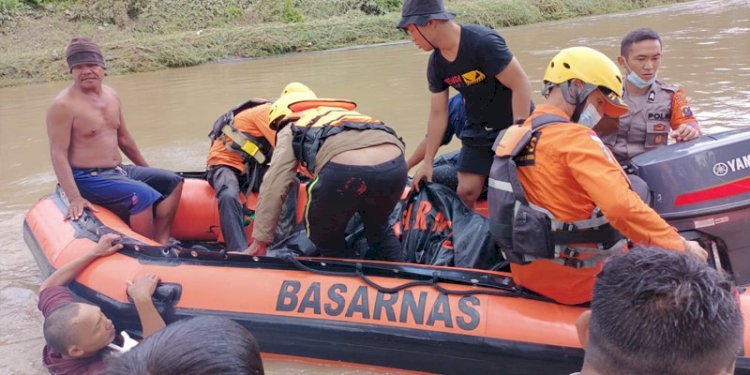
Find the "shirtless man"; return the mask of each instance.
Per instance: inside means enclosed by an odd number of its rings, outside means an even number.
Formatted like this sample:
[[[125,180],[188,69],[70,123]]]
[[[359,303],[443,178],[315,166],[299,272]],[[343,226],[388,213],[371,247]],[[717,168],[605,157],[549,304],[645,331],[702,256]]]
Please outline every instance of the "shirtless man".
[[[73,38],[66,51],[66,59],[72,75],[72,83],[54,99],[47,113],[47,130],[50,143],[52,165],[59,182],[69,201],[67,217],[76,221],[86,209],[94,210],[92,203],[104,206],[130,222],[134,230],[163,244],[168,243],[170,227],[177,209],[182,189],[182,177],[165,170],[150,168],[125,125],[119,95],[110,87],[102,84],[105,66],[99,47],[88,38]],[[120,150],[136,165],[122,165]]]

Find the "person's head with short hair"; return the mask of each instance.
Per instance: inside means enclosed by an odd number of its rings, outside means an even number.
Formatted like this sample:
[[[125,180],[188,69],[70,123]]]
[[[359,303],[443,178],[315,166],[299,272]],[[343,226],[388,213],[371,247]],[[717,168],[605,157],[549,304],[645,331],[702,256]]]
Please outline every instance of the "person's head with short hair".
[[[85,303],[71,303],[59,308],[51,313],[45,320],[43,330],[45,339],[48,346],[57,352],[67,357],[76,358],[85,358],[95,355],[113,341],[116,332],[111,320],[104,315],[99,307]]]
[[[207,316],[178,321],[157,332],[129,351],[119,356],[108,358],[105,374],[152,374],[167,375],[190,374],[194,375],[225,374],[243,374],[262,375],[264,372],[258,344],[252,334],[240,324],[225,318]]]
[[[639,28],[629,33],[622,39],[620,47],[620,55],[624,57],[628,57],[634,44],[644,41],[657,41],[661,49],[662,40],[660,36],[657,32],[652,29],[648,28]]]
[[[733,373],[734,363],[742,345],[743,321],[736,292],[727,275],[710,267],[696,256],[655,248],[635,248],[628,252],[610,257],[597,277],[590,311],[581,315],[577,324],[580,339],[586,351],[582,375],[607,374],[613,375],[638,374],[684,375],[693,374],[713,375]]]
[[[618,62],[625,70],[628,75],[626,80],[639,89],[645,89],[656,79],[662,56],[662,40],[659,34],[655,31],[649,28],[640,28],[629,33],[622,39],[620,49],[620,55],[618,58]]]
[[[439,29],[444,23],[449,22],[455,18],[455,14],[446,11],[443,4],[443,0],[405,0],[402,9],[402,17],[396,27],[408,33],[416,45],[421,49],[427,51],[432,51],[439,43],[440,33]]]

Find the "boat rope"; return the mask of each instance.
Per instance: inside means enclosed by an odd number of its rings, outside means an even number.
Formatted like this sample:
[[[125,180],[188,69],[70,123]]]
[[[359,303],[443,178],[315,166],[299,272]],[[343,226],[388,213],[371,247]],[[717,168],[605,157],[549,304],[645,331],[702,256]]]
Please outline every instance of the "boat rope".
[[[369,286],[382,293],[391,294],[410,288],[422,286],[429,286],[443,294],[464,296],[471,295],[486,295],[530,299],[548,302],[553,300],[530,292],[518,286],[490,286],[486,288],[495,288],[500,290],[477,289],[463,290],[454,290],[443,287],[440,283],[441,276],[438,270],[433,272],[430,280],[420,280],[410,281],[394,287],[386,287],[375,282],[365,274],[362,263],[356,263],[355,272],[348,272],[321,270],[306,266],[293,255],[289,254],[280,258],[300,270],[323,275],[346,277],[357,277]],[[120,242],[123,246],[123,250],[128,250],[143,254],[148,254],[152,256],[162,256],[168,258],[179,257],[182,252],[200,254],[213,253],[209,251],[199,251],[182,249],[179,243],[163,246],[146,245],[118,231],[102,226],[94,215],[90,215],[93,228],[87,228],[89,232],[98,237],[106,233],[114,233],[121,236]],[[226,259],[226,253],[219,253],[220,258]],[[470,284],[476,287],[476,284],[460,281],[463,283]]]
[[[353,277],[358,278],[371,287],[382,293],[391,294],[407,289],[420,286],[431,286],[442,294],[466,296],[469,295],[488,295],[495,296],[533,299],[547,302],[551,300],[544,297],[532,294],[518,287],[505,287],[505,290],[488,290],[484,289],[464,290],[454,290],[443,287],[439,281],[439,272],[433,272],[431,280],[424,280],[412,281],[393,287],[386,287],[378,284],[367,276],[365,274],[362,268],[362,263],[356,263],[356,272],[329,271],[316,269],[305,265],[292,255],[286,255],[283,259],[293,265],[300,270],[328,276]]]

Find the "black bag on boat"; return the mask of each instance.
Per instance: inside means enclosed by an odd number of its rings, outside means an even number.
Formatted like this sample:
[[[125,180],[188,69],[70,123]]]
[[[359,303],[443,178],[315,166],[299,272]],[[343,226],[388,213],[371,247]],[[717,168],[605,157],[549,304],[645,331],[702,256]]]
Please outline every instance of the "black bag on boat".
[[[499,262],[499,254],[489,233],[489,219],[470,210],[460,199],[454,190],[439,184],[427,184],[421,183],[419,192],[412,191],[402,205],[399,224],[402,234],[401,238],[405,261],[422,264],[489,269]]]
[[[499,263],[500,258],[499,253],[489,233],[489,220],[483,216],[473,212],[461,202],[454,190],[439,184],[421,184],[419,192],[412,191],[407,198],[397,203],[389,218],[389,223],[400,235],[405,262],[433,265],[488,269]],[[315,246],[306,235],[304,225],[298,225],[293,231],[281,233],[277,227],[277,240],[269,249],[269,256],[281,257],[290,254],[298,256],[316,256],[318,252]],[[347,247],[353,250],[354,258],[367,259],[371,256],[364,233],[364,227],[359,216],[355,214],[350,221],[345,232]],[[289,205],[282,217],[295,218],[294,205]]]

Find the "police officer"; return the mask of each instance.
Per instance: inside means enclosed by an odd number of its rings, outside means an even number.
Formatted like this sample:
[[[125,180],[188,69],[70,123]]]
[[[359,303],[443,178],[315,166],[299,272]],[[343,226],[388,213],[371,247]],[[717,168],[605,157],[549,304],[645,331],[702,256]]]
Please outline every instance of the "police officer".
[[[691,140],[700,136],[701,130],[683,90],[659,80],[657,76],[662,57],[662,39],[654,30],[643,28],[629,32],[621,42],[621,51],[617,61],[626,73],[623,97],[629,108],[628,112],[619,118],[619,124],[609,125],[614,121],[606,119],[596,128],[602,140],[611,150],[620,163],[625,163],[634,157],[651,149],[666,145],[670,136],[679,142]]]

